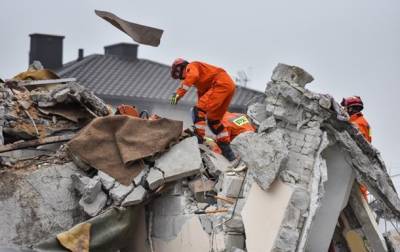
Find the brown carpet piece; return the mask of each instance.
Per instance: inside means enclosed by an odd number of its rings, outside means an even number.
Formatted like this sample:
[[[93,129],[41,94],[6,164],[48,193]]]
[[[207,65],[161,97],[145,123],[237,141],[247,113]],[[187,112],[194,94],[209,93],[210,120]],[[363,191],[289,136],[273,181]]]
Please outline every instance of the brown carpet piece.
[[[133,178],[137,176],[144,167],[142,159],[163,151],[171,144],[177,141],[182,132],[183,123],[180,121],[176,121],[164,118],[156,120],[148,120],[120,115],[115,116],[111,116],[96,118],[83,129],[68,143],[68,147],[71,153],[77,156],[83,161],[93,167],[106,173],[114,178],[122,184],[128,185],[132,182]]]

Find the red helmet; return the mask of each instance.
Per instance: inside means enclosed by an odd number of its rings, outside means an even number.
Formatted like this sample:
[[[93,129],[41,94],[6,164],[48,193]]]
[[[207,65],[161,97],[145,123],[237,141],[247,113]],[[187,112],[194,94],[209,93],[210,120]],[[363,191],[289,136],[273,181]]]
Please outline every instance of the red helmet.
[[[171,77],[175,79],[182,79],[183,71],[186,66],[187,64],[188,66],[188,61],[185,60],[181,58],[176,58],[178,59],[175,59],[171,67]]]
[[[363,103],[360,97],[358,96],[350,96],[352,97],[343,98],[341,104],[342,106],[347,107],[360,107],[362,110],[363,106]]]

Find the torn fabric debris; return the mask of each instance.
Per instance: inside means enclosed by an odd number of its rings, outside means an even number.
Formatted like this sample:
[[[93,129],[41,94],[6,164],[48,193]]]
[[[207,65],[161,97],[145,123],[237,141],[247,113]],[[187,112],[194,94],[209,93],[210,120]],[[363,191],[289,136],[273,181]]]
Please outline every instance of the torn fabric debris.
[[[93,167],[106,173],[125,185],[129,185],[135,176],[139,174],[143,167],[141,159],[163,151],[172,143],[178,139],[182,131],[182,122],[167,119],[149,120],[118,115],[119,116],[113,116],[98,118],[94,120],[73,139],[68,144],[69,149],[72,154],[77,156],[83,161]]]
[[[130,22],[126,21],[111,13],[110,12],[95,10],[95,14],[107,21],[115,27],[125,33],[129,36],[135,41],[142,44],[153,46],[157,47],[160,43],[161,38],[163,31],[159,29]]]

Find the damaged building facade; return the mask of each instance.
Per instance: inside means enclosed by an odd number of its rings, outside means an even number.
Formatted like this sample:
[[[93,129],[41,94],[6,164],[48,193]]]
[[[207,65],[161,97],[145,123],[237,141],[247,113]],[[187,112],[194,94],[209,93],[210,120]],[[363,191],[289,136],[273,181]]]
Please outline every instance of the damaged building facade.
[[[204,145],[199,145],[195,137],[183,130],[183,123],[165,118],[153,121],[123,116],[110,116],[106,104],[76,83],[59,84],[35,96],[38,87],[25,90],[18,81],[13,85],[1,83],[3,98],[1,106],[3,113],[1,121],[8,140],[0,148],[2,163],[0,185],[7,190],[0,191],[1,223],[6,223],[0,230],[0,247],[23,248],[38,251],[136,251],[162,252],[245,251],[251,252],[272,251],[388,251],[395,248],[395,236],[383,237],[376,224],[376,216],[358,190],[358,184],[365,184],[378,203],[379,217],[397,219],[400,215],[400,200],[378,151],[366,141],[356,128],[348,122],[348,116],[331,96],[312,92],[304,87],[314,79],[310,74],[298,67],[279,64],[275,69],[265,91],[265,100],[249,105],[247,114],[257,128],[257,132],[242,133],[231,144],[246,165],[246,169],[233,169],[227,160]],[[36,134],[33,126],[31,138],[20,138],[26,130],[22,123],[31,121],[23,109],[24,104],[39,129],[40,121],[49,120],[47,128],[57,125],[64,119],[73,124],[58,132],[56,136],[74,135],[72,139],[63,139],[63,144],[28,144]],[[85,120],[77,120],[74,124],[70,114],[60,110],[61,104],[75,104]],[[20,134],[8,130],[11,125],[20,130]],[[55,137],[54,133],[47,133],[42,138]],[[24,122],[17,120],[18,116],[25,118]],[[22,145],[15,140],[25,140]],[[31,101],[29,108],[24,101]]]

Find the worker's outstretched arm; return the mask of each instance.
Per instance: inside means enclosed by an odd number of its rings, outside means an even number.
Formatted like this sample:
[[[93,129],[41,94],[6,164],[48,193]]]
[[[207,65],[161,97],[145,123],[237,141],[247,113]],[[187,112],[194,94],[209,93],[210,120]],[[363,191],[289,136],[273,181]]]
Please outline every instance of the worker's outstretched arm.
[[[192,86],[198,81],[199,77],[199,71],[196,65],[192,64],[188,64],[185,70],[184,78],[181,83],[181,86],[177,89],[176,93],[181,97],[183,97],[190,88]]]

